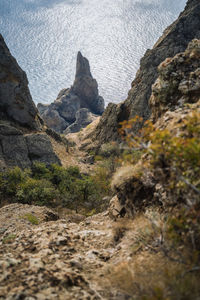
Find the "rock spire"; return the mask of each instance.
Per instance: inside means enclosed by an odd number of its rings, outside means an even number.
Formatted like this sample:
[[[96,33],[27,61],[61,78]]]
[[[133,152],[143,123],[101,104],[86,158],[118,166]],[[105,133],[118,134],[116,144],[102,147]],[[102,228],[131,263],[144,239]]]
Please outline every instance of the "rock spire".
[[[79,51],[77,55],[76,69],[76,73],[74,82],[71,88],[62,90],[58,95],[57,99],[49,105],[38,104],[38,108],[42,117],[48,126],[60,133],[66,133],[79,131],[83,127],[87,126],[95,117],[95,115],[101,115],[104,110],[104,99],[99,95],[97,82],[92,76],[88,59],[84,57]],[[83,111],[80,113],[78,111],[84,109],[84,114]],[[79,122],[80,118],[79,117],[81,113],[81,123]]]

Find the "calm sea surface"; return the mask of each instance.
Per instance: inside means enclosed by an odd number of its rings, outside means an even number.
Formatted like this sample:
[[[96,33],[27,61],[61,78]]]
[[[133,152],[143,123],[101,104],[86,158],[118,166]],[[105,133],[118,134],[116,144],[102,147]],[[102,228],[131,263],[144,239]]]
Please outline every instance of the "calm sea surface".
[[[151,48],[166,27],[175,20],[186,4],[186,0],[86,0],[0,0],[0,31],[3,35],[11,51],[27,74],[32,95],[35,102],[51,103],[62,88],[69,87],[73,82],[75,71],[76,55],[79,49],[89,59],[93,76],[98,80],[100,93],[107,102],[118,102],[125,99],[132,81],[139,66],[139,61],[147,48]]]

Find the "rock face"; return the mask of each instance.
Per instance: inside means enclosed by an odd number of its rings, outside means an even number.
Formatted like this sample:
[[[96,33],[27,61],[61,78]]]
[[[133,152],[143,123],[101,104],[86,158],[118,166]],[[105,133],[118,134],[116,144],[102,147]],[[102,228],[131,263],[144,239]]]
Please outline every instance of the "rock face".
[[[19,130],[7,123],[2,123],[0,126],[0,169],[8,167],[20,166],[18,167],[23,168],[27,168],[31,167],[32,163],[36,161],[42,162],[48,165],[53,163],[60,164],[60,160],[56,155],[53,150],[50,139],[45,133],[31,133],[25,134],[20,130]]]
[[[41,128],[41,122],[38,113],[38,111],[32,100],[28,86],[28,81],[27,77],[25,73],[19,66],[17,62],[10,52],[6,45],[2,35],[0,35],[0,119],[10,120],[15,121],[21,125],[33,129],[37,130]]]
[[[45,121],[48,126],[54,130],[60,133],[66,132],[64,133],[77,132],[82,128],[86,126],[94,119],[95,115],[101,115],[104,110],[104,100],[98,93],[98,85],[96,80],[92,76],[90,70],[89,61],[78,51],[76,69],[76,74],[75,79],[73,85],[70,89],[63,89],[59,94],[57,98],[54,102],[49,105],[38,104],[38,109],[42,117]],[[88,109],[86,114],[86,110],[81,109]]]
[[[81,128],[84,128],[96,119],[96,115],[92,114],[87,108],[82,108],[78,110],[76,114],[76,120],[73,124],[68,127],[67,128],[64,132],[65,134],[78,132],[79,130],[80,132]]]
[[[168,57],[172,57],[177,54],[184,51],[191,40],[195,38],[200,38],[200,17],[199,19],[200,3],[198,0],[188,0],[185,10],[174,23],[165,30],[163,36],[158,40],[153,49],[146,52],[140,63],[140,68],[136,75],[136,77],[132,83],[132,87],[125,102],[118,105],[113,104],[107,107],[95,132],[94,133],[94,140],[99,140],[100,143],[108,142],[119,138],[117,130],[119,121],[126,120],[138,115],[146,119],[150,118],[151,112],[148,103],[152,91],[151,87],[157,78],[158,74],[157,67]]]
[[[195,113],[200,113],[200,40],[194,39],[188,45],[185,52],[180,53],[171,58],[166,59],[158,68],[159,76],[152,89],[152,94],[149,101],[152,112],[151,118],[155,124],[155,129],[166,130],[170,132],[175,137],[188,136],[188,132],[184,121]],[[158,166],[154,168],[146,168],[150,157],[146,154],[134,165],[123,167],[113,176],[112,185],[113,191],[118,198],[116,203],[116,196],[111,204],[111,211],[113,205],[118,205],[125,208],[127,214],[134,215],[135,211],[140,210],[155,202],[164,204],[170,202],[174,204],[174,198],[170,197],[169,186],[164,188],[163,183],[162,173],[157,174]],[[166,168],[166,176],[170,175],[169,166],[164,164],[162,160],[162,150],[161,153],[161,166],[159,166],[159,172]],[[198,128],[195,124],[196,133],[189,132],[192,137],[198,136]],[[185,193],[182,199],[189,198],[189,193]],[[140,172],[143,176],[137,176]],[[192,199],[195,199],[193,194]],[[198,200],[199,195],[197,194]]]
[[[76,74],[74,83],[72,89],[77,96],[81,99],[81,105],[83,108],[83,105],[91,110],[91,112],[98,114],[102,114],[104,110],[104,101],[102,97],[98,95],[98,86],[97,82],[92,76],[90,72],[90,68],[88,60],[82,56],[83,55],[79,52],[78,51],[77,59]]]
[[[0,168],[2,168],[18,166],[22,168],[29,168],[35,160],[46,163],[47,164],[56,163],[60,164],[60,161],[53,151],[50,139],[45,133],[42,133],[43,129],[42,120],[39,115],[38,111],[32,100],[28,86],[28,81],[25,73],[19,66],[7,47],[2,36],[0,34]]]
[[[164,62],[159,65],[158,70],[159,76],[156,82],[152,87],[152,95],[150,99],[150,105],[152,113],[152,118],[154,122],[158,120],[165,112],[170,111],[174,111],[177,107],[184,106],[185,103],[194,103],[199,100],[200,94],[200,66],[199,62],[200,58],[200,40],[194,40],[190,42],[185,52],[177,54],[174,58],[167,58]]]
[[[115,207],[120,207],[120,209],[124,208],[126,215],[130,216],[134,216],[137,211],[141,211],[144,207],[151,206],[153,197],[155,190],[155,183],[153,179],[152,175],[150,171],[144,172],[140,179],[136,174],[138,170],[145,170],[140,161],[137,166],[133,168],[133,166],[128,166],[122,167],[117,171],[113,177],[112,182],[112,189],[116,196],[112,199],[110,205],[111,205],[110,210],[110,214],[114,215],[112,211],[115,210]]]

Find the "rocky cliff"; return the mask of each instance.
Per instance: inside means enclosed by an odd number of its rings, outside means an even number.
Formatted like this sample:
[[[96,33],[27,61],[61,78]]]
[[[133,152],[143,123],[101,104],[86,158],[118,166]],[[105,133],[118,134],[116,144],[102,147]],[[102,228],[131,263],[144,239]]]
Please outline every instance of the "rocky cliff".
[[[132,215],[143,207],[151,205],[159,201],[161,205],[183,203],[199,201],[199,162],[198,164],[200,144],[199,142],[200,132],[199,120],[200,112],[200,40],[195,39],[190,42],[185,52],[181,52],[172,58],[168,58],[158,66],[158,78],[152,88],[152,94],[149,100],[149,105],[152,111],[151,120],[154,124],[148,137],[147,146],[147,151],[143,157],[134,165],[123,167],[114,175],[112,187],[117,196],[112,201],[112,210],[116,215],[115,208],[119,210],[124,207],[129,214]],[[133,139],[137,140],[139,135],[133,135]],[[145,137],[145,128],[143,134]]]
[[[25,73],[20,67],[15,59],[11,54],[4,41],[3,37],[0,34],[0,119],[2,119],[16,122],[21,125],[33,129],[37,130],[41,128],[41,121],[39,117],[37,108],[32,100],[28,86],[28,81],[27,77]]]
[[[62,90],[58,95],[57,99],[49,105],[38,104],[38,108],[41,115],[44,120],[49,127],[60,133],[78,132],[81,128],[85,127],[93,121],[97,116],[102,114],[104,110],[104,99],[99,95],[98,90],[98,85],[96,80],[92,77],[90,69],[89,62],[79,51],[77,57],[76,70],[76,74],[74,82],[71,88]]]
[[[119,122],[126,120],[138,115],[146,119],[150,118],[151,110],[148,104],[148,101],[152,91],[152,85],[158,77],[158,71],[157,69],[160,63],[168,57],[172,57],[178,53],[184,51],[191,40],[195,38],[200,38],[200,19],[199,15],[200,9],[200,2],[197,0],[188,0],[184,11],[182,12],[177,20],[165,30],[162,36],[151,50],[147,50],[140,63],[140,67],[132,84],[131,90],[129,92],[128,97],[124,102],[117,105],[115,104],[109,104],[102,117],[98,126],[93,135],[93,140],[98,140],[101,144],[109,141],[118,139],[119,137],[117,129],[119,128]]]
[[[44,131],[43,122],[33,101],[28,86],[28,81],[25,72],[20,67],[15,59],[11,54],[2,36],[0,34],[0,168],[18,166],[25,168],[30,167],[34,161],[44,162],[48,164],[53,163],[60,163],[60,161],[53,151],[50,139]]]

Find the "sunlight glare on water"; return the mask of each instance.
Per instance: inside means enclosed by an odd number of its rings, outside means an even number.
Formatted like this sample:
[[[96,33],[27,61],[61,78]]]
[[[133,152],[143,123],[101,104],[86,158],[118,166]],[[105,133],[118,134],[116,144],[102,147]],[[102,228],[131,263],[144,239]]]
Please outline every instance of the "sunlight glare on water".
[[[128,90],[139,66],[139,61],[146,49],[151,48],[167,26],[175,20],[186,4],[186,0],[175,1],[171,0],[0,0],[0,30],[13,54],[22,68],[26,71],[29,81],[30,89],[35,102],[51,103],[62,88],[70,87],[74,80],[77,51],[81,50],[83,55],[89,59],[93,76],[98,80],[100,93],[107,102],[117,103],[126,98]]]

